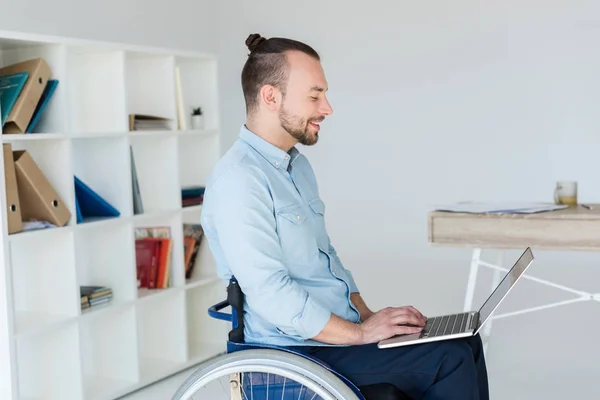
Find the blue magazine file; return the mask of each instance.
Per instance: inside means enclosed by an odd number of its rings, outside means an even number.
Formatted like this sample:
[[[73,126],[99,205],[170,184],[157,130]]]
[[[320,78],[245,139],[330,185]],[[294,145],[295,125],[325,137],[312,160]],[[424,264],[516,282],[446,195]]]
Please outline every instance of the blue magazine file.
[[[38,103],[34,112],[31,120],[26,130],[26,133],[32,133],[50,99],[55,91],[58,84],[58,80],[48,80],[45,88]]]
[[[75,193],[76,201],[79,207],[81,218],[90,217],[116,217],[120,216],[120,212],[114,208],[114,207],[101,197],[88,186],[75,176]]]
[[[75,198],[76,212],[76,219],[77,223],[82,223],[83,221],[83,215],[82,215],[79,203],[76,192],[75,194]]]
[[[22,90],[28,78],[29,74],[28,72],[21,72],[17,73],[6,75],[0,77],[0,109],[1,113],[0,118],[0,126],[3,126]]]

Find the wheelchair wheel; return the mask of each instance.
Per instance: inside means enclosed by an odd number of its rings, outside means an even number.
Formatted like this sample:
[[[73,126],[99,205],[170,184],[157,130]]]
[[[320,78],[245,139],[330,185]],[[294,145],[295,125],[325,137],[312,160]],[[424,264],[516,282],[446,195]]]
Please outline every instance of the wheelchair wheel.
[[[321,366],[298,355],[271,349],[250,349],[221,355],[206,361],[182,384],[171,400],[229,399],[234,400],[266,400],[270,399],[285,400],[291,399],[332,400],[359,400],[354,391],[334,374]]]

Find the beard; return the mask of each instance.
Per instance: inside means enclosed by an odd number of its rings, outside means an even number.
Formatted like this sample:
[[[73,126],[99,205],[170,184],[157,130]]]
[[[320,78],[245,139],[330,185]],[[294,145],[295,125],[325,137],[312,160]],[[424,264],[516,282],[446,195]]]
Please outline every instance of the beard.
[[[290,113],[282,106],[279,115],[280,123],[282,128],[301,144],[308,146],[315,145],[318,141],[318,131],[312,133],[308,122],[315,122],[320,121],[324,118],[318,117],[307,119]]]

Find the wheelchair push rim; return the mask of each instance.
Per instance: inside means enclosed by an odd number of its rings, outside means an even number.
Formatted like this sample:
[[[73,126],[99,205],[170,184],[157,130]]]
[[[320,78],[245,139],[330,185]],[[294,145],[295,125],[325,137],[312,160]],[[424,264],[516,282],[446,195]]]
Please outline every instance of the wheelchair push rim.
[[[264,373],[277,375],[293,381],[302,385],[313,392],[322,400],[359,400],[353,390],[332,373],[324,368],[300,356],[269,349],[259,349],[255,350],[247,350],[218,356],[201,364],[193,374],[183,383],[175,394],[172,400],[189,400],[201,389],[211,382],[240,373]],[[241,399],[254,400],[246,394]]]

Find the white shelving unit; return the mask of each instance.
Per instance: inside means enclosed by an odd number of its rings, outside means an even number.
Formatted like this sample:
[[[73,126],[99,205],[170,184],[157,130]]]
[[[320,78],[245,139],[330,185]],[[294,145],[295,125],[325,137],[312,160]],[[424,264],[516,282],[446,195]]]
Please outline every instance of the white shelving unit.
[[[2,135],[3,143],[11,142],[13,150],[27,149],[73,215],[67,226],[7,234],[6,207],[2,207],[2,248],[5,285],[0,291],[7,293],[8,331],[8,343],[11,350],[8,366],[12,368],[12,400],[43,399],[114,399],[200,362],[225,350],[228,323],[211,319],[207,313],[208,306],[223,299],[226,292],[216,277],[214,260],[204,238],[191,279],[185,279],[182,223],[200,223],[201,206],[181,207],[181,187],[204,184],[220,153],[216,57],[206,54],[0,31],[0,66],[42,56],[48,62],[59,85],[38,126],[39,133]],[[170,226],[173,244],[170,288],[157,290],[137,289],[134,229],[143,226]],[[77,223],[73,175],[79,177],[120,211],[120,217]],[[180,67],[185,113],[189,118],[191,107],[203,107],[206,130],[177,130],[175,66]],[[81,311],[79,297],[79,285],[104,285],[113,289],[113,302]],[[173,129],[165,131],[129,131],[128,114],[155,114],[173,119]],[[129,146],[133,149],[144,209],[144,214],[134,216]],[[0,174],[1,194],[6,205],[4,174]]]

